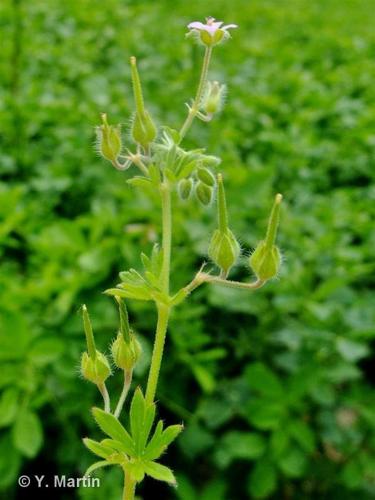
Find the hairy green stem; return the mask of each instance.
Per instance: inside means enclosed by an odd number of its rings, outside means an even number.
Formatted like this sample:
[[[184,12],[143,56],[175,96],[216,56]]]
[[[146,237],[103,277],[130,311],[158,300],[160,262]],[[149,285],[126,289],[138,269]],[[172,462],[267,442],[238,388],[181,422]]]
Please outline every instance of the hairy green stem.
[[[171,307],[160,303],[157,306],[158,319],[155,339],[150,369],[145,398],[148,403],[152,403],[154,400],[158,381],[163,354],[166,334],[168,326],[170,311]],[[171,247],[172,241],[172,222],[171,199],[171,192],[169,186],[165,180],[160,186],[162,209],[162,239],[163,259],[160,279],[163,292],[169,296]]]
[[[212,47],[207,46],[206,49],[202,69],[199,83],[197,91],[196,96],[191,107],[184,123],[180,130],[180,142],[182,141],[199,111],[199,107],[202,97],[207,79],[208,71],[209,66],[212,53]]]
[[[115,410],[114,415],[117,419],[119,417],[124,404],[131,385],[132,377],[132,371],[124,371],[124,383],[122,392]]]
[[[212,283],[232,288],[252,290],[258,289],[262,287],[265,283],[265,281],[259,279],[251,283],[246,283],[235,281],[224,279],[219,276],[219,277],[204,273],[200,273],[199,277],[202,282]]]
[[[135,496],[135,491],[136,483],[126,471],[124,471],[124,477],[125,475],[124,482],[123,499],[121,500],[133,500]]]
[[[168,324],[170,312],[170,308],[164,305],[160,304],[158,306],[158,320],[156,334],[149,375],[147,385],[145,398],[147,403],[150,404],[154,401],[160,370],[163,355],[165,340]]]
[[[99,390],[103,397],[104,403],[104,411],[108,413],[110,413],[110,397],[105,383],[103,382],[102,384],[98,384],[97,386]]]
[[[161,274],[161,280],[162,288],[167,296],[169,293],[170,269],[172,234],[172,223],[171,200],[171,194],[170,187],[165,180],[160,186],[162,209],[162,242],[163,258]]]

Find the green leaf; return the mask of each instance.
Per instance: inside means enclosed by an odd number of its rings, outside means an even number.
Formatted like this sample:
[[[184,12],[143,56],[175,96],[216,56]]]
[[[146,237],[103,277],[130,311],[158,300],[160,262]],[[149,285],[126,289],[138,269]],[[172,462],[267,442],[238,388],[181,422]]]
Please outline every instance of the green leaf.
[[[13,434],[12,434],[14,446],[24,455],[29,458],[35,457],[39,451],[43,442],[43,435],[42,426],[38,417],[38,415],[29,410],[24,410],[18,415],[13,428]]]
[[[172,471],[167,467],[158,463],[150,461],[144,462],[144,470],[146,474],[152,477],[157,480],[164,481],[172,485],[176,485],[176,480],[174,475]]]
[[[132,178],[131,178],[126,181],[129,185],[136,187],[143,188],[147,190],[149,190],[153,185],[153,184],[150,179],[145,178],[147,177],[136,176]]]
[[[2,394],[0,400],[0,427],[5,427],[12,423],[16,417],[18,406],[19,391],[13,387],[8,387]]]
[[[160,440],[161,445],[165,447],[169,446],[169,444],[175,440],[177,436],[181,433],[184,427],[182,426],[184,425],[176,424],[167,427],[162,434]]]
[[[138,387],[135,392],[131,403],[130,412],[130,424],[131,432],[135,445],[137,455],[140,455],[144,450],[154,421],[155,413],[155,403],[147,404],[140,388]]]
[[[257,428],[262,430],[277,429],[285,414],[285,409],[282,403],[276,403],[261,399],[257,399],[259,400],[252,401],[246,406],[248,420]]]
[[[20,453],[14,446],[11,439],[12,437],[9,432],[2,432],[0,438],[0,490],[3,492],[8,487],[15,484],[18,475],[19,475],[22,462]]]
[[[344,360],[351,362],[356,362],[369,354],[369,350],[368,346],[362,343],[345,338],[339,337],[336,342],[336,346],[338,351],[341,355]]]
[[[129,442],[125,443],[124,441],[121,442],[116,440],[110,439],[105,439],[101,441],[101,445],[102,444],[108,447],[117,452],[123,453],[130,456],[134,454],[134,446],[133,442],[129,443]]]
[[[284,392],[283,387],[277,376],[267,367],[261,363],[254,363],[246,368],[245,372],[245,376],[248,384],[252,389],[256,391],[260,394],[267,397],[272,398],[279,399],[284,397]]]
[[[93,408],[93,414],[96,421],[99,426],[103,432],[109,436],[114,440],[124,444],[127,450],[131,450],[133,455],[135,453],[135,449],[133,440],[115,416],[102,410],[98,408]]]
[[[209,370],[203,366],[197,363],[195,363],[190,366],[194,375],[204,392],[208,393],[212,393],[216,386],[216,382],[213,376]]]
[[[134,394],[131,404],[130,409],[130,424],[131,434],[133,439],[135,443],[137,453],[140,453],[139,447],[142,425],[144,417],[145,409],[145,401],[141,390],[138,386]]]
[[[88,477],[89,476],[95,471],[100,468],[106,467],[114,464],[112,464],[106,461],[99,461],[97,462],[96,462],[89,467],[84,474],[84,477]]]
[[[234,459],[247,459],[247,460],[259,458],[264,453],[266,446],[265,440],[262,435],[249,432],[233,431],[226,434],[222,440],[215,454],[216,460],[220,467],[227,467]]]
[[[300,450],[296,448],[287,451],[286,454],[281,457],[278,462],[279,467],[286,476],[292,478],[297,478],[302,477],[306,468],[306,455]]]
[[[283,426],[280,427],[273,432],[271,436],[270,445],[273,457],[276,458],[280,457],[284,453],[287,448],[289,444],[289,439],[290,439],[288,434]]]
[[[113,455],[113,449],[103,444],[88,438],[83,438],[83,442],[88,449],[95,454],[102,458],[103,458],[107,459],[112,453]]]
[[[41,338],[37,339],[28,352],[28,357],[35,365],[42,366],[51,363],[55,361],[63,354],[65,347],[64,342],[58,338],[50,337],[48,338]]]
[[[142,300],[147,301],[152,300],[152,296],[150,295],[149,290],[145,287],[134,286],[127,284],[121,288],[113,288],[105,290],[104,294],[111,296],[115,296],[123,298],[128,298],[138,300]]]
[[[316,445],[315,440],[315,435],[311,429],[306,423],[301,420],[295,420],[290,422],[288,427],[289,433],[306,452],[311,453],[314,451]]]
[[[154,433],[152,437],[147,446],[143,456],[149,460],[154,460],[160,457],[160,456],[164,450],[160,442],[160,439],[162,435],[163,429],[163,422],[160,420],[157,425]]]
[[[277,485],[277,477],[276,470],[272,463],[265,459],[256,463],[249,477],[248,490],[251,498],[260,499],[265,498],[272,494],[275,490]]]

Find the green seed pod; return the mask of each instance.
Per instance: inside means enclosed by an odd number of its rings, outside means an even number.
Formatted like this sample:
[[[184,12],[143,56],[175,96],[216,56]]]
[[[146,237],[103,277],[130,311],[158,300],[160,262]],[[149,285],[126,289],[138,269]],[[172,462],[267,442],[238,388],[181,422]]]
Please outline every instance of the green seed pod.
[[[122,149],[121,130],[120,124],[116,126],[109,125],[107,120],[107,116],[104,112],[101,116],[102,120],[102,125],[96,128],[97,136],[97,148],[99,153],[106,159],[112,162],[116,162],[120,153]]]
[[[151,142],[153,142],[157,134],[157,129],[148,111],[145,109],[141,84],[137,68],[135,56],[130,58],[132,80],[134,95],[136,110],[131,129],[131,134],[134,141],[145,148],[147,148]]]
[[[132,371],[138,360],[142,352],[142,348],[139,342],[133,334],[131,334],[130,341],[129,343],[125,342],[124,338],[121,332],[119,332],[117,337],[112,346],[112,356],[115,363],[117,367],[122,369],[126,371]]]
[[[236,262],[241,253],[241,249],[239,244],[231,230],[228,229],[224,232],[217,228],[214,233],[211,240],[208,251],[208,254],[211,260],[220,268],[226,277],[231,268]]]
[[[215,178],[211,172],[206,168],[202,167],[198,167],[196,172],[197,174],[198,179],[205,184],[211,187],[215,187]]]
[[[100,351],[96,350],[95,357],[94,359],[86,352],[83,353],[81,361],[81,371],[83,378],[95,384],[99,385],[104,383],[107,378],[111,375],[111,371],[110,366],[107,359]]]
[[[222,175],[218,173],[217,180],[218,185],[217,202],[218,227],[212,236],[208,251],[208,255],[215,264],[220,267],[224,276],[227,276],[231,268],[236,262],[241,253],[241,249],[239,244],[233,233],[229,228],[228,221],[228,217],[224,185]]]
[[[252,269],[256,275],[259,280],[265,281],[270,279],[276,277],[279,271],[281,264],[281,257],[279,249],[273,244],[271,248],[267,247],[266,243],[263,239],[258,245],[255,250],[250,257],[249,262]]]
[[[202,109],[209,115],[219,112],[222,108],[224,102],[226,91],[226,85],[221,85],[218,81],[208,82],[207,84],[203,99],[201,105]]]
[[[184,201],[188,199],[190,197],[193,187],[194,184],[192,178],[187,178],[189,179],[183,179],[179,182],[178,187],[178,192],[180,199]]]
[[[195,189],[195,194],[199,202],[205,206],[209,205],[211,202],[213,194],[213,189],[202,182],[198,180],[198,182]]]
[[[135,113],[131,129],[131,134],[134,141],[144,147],[147,147],[155,139],[157,132],[156,126],[154,124],[150,115],[146,110],[142,114],[138,112]]]
[[[250,257],[249,262],[250,266],[253,270],[259,280],[265,281],[277,276],[281,265],[281,255],[279,250],[275,244],[279,220],[280,206],[282,199],[282,194],[275,195],[276,196],[269,220],[267,231],[266,238],[260,242],[253,253]]]

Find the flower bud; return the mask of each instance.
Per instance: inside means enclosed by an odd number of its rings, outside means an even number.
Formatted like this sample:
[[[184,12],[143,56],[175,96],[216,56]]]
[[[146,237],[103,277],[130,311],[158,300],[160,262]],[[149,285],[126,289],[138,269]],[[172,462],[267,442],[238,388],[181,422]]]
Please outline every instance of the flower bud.
[[[116,366],[126,371],[132,371],[138,360],[142,352],[141,346],[139,342],[133,334],[131,334],[130,341],[129,343],[126,342],[121,332],[119,332],[117,337],[112,346],[112,355]]]
[[[198,167],[196,172],[199,180],[208,186],[213,187],[215,186],[215,178],[211,172],[206,168],[202,167]]]
[[[200,181],[199,181],[196,186],[195,190],[195,194],[199,202],[205,206],[209,205],[211,202],[213,194],[213,189],[209,186]]]
[[[153,142],[157,134],[157,130],[149,112],[145,109],[141,84],[136,64],[136,60],[135,56],[130,58],[132,80],[134,95],[136,110],[131,129],[131,134],[134,141],[145,148],[147,148],[151,142]]]
[[[189,179],[183,179],[179,182],[178,187],[178,192],[180,199],[184,201],[186,200],[190,197],[193,187],[194,184],[192,178],[187,178]]]
[[[259,280],[265,281],[277,276],[281,265],[281,255],[279,250],[275,243],[279,221],[280,206],[282,199],[282,194],[276,195],[269,221],[266,238],[259,243],[249,260],[250,267],[251,267]]]
[[[221,110],[224,102],[226,91],[226,86],[216,81],[211,82],[208,80],[206,88],[205,93],[202,100],[201,107],[208,115],[213,115]]]
[[[96,128],[97,136],[97,148],[99,153],[106,159],[112,162],[117,162],[118,157],[121,152],[122,148],[121,133],[121,129],[120,125],[115,126],[109,125],[107,120],[107,116],[104,112],[101,116],[102,120],[102,124]]]
[[[107,359],[101,352],[96,350],[95,357],[94,359],[86,352],[83,353],[81,361],[81,372],[83,377],[87,380],[98,385],[103,384],[107,378],[111,375],[111,371],[110,366]]]

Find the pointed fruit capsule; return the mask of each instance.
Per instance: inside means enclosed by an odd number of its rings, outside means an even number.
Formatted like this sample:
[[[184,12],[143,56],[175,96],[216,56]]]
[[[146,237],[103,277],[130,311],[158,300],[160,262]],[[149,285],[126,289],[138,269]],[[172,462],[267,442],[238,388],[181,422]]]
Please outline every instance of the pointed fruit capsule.
[[[108,124],[107,116],[104,112],[101,116],[102,120],[102,124],[96,128],[97,138],[97,148],[99,153],[106,159],[112,162],[116,163],[121,152],[122,148],[121,131],[121,125],[114,126]]]
[[[250,266],[259,280],[265,281],[276,277],[280,269],[282,260],[280,252],[278,248],[275,244],[279,222],[280,206],[282,199],[282,194],[275,195],[276,196],[269,220],[267,231],[266,238],[260,242],[253,253],[250,257],[249,262]]]
[[[149,113],[145,108],[144,104],[142,88],[135,57],[130,57],[131,73],[133,88],[136,109],[131,129],[131,134],[134,141],[145,148],[147,148],[151,142],[153,142],[157,134],[157,129]]]

